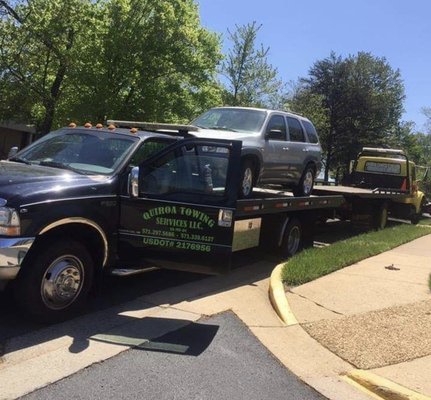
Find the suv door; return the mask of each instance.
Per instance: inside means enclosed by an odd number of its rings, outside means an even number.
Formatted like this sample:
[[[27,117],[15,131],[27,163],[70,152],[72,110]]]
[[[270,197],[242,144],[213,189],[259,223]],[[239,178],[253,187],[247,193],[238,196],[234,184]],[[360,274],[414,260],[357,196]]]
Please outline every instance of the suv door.
[[[229,270],[233,235],[233,218],[239,181],[241,142],[235,141],[199,139],[195,138],[182,140],[167,147],[139,165],[138,193],[137,197],[125,196],[121,199],[119,239],[119,255],[124,267],[139,267],[152,266],[206,273],[221,273]]]
[[[269,178],[273,183],[277,181],[285,182],[289,174],[288,158],[286,152],[288,150],[286,141],[287,135],[285,120],[283,115],[273,114],[270,118],[265,129],[265,147],[263,152],[264,168],[262,178],[264,179]]]
[[[302,175],[304,166],[305,166],[304,162],[307,157],[308,148],[305,136],[304,131],[300,122],[299,119],[293,117],[287,116],[286,118],[288,126],[288,146],[289,150],[287,152],[289,161],[291,165],[292,177],[296,183],[298,182]]]

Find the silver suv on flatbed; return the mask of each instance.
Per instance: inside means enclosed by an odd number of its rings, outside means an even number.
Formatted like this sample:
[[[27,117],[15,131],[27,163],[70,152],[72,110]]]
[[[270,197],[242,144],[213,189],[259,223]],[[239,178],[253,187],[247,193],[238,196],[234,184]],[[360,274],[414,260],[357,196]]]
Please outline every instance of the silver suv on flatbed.
[[[209,110],[190,123],[200,129],[192,134],[197,137],[242,140],[241,165],[242,173],[239,194],[243,199],[251,196],[253,187],[266,184],[276,184],[291,188],[296,196],[307,196],[311,194],[316,176],[320,172],[321,162],[321,148],[316,130],[313,125],[308,119],[298,115],[286,112],[266,109],[238,107],[217,107]]]

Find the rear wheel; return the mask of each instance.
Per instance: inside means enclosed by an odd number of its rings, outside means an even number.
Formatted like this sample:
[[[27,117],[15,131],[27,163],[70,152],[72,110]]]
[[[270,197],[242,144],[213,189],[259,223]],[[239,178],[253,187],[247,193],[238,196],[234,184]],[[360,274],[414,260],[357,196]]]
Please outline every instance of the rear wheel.
[[[71,317],[84,304],[93,282],[94,268],[94,263],[87,249],[80,242],[60,240],[43,246],[33,254],[29,263],[24,263],[16,283],[15,293],[16,301],[30,315],[38,320],[49,322],[60,321]]]
[[[308,165],[305,169],[302,175],[298,185],[294,188],[293,192],[295,196],[299,197],[304,196],[310,196],[314,187],[315,171],[314,167],[312,165]]]
[[[381,204],[377,210],[374,220],[374,225],[375,229],[380,230],[385,228],[387,224],[388,218],[388,204],[385,202]]]
[[[241,173],[239,193],[238,194],[240,198],[250,198],[252,194],[255,179],[254,172],[255,169],[252,161],[245,159],[241,164]]]
[[[280,249],[282,257],[290,257],[297,253],[301,249],[302,241],[302,236],[303,232],[302,229],[301,224],[298,219],[292,218],[287,224],[284,232],[282,241]]]

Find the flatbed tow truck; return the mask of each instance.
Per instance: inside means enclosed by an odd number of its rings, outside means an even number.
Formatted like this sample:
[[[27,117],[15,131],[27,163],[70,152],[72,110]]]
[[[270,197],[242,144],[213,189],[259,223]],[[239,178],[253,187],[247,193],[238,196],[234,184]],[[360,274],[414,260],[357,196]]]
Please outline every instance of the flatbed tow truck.
[[[135,274],[154,268],[176,269],[200,273],[219,274],[229,271],[232,252],[258,246],[281,253],[284,258],[294,254],[304,245],[312,243],[314,222],[345,202],[342,195],[299,197],[268,189],[256,189],[253,199],[237,199],[240,176],[241,141],[194,138],[185,134],[186,127],[173,127],[177,132],[165,132],[167,126],[148,126],[131,129],[111,127],[81,127],[71,126],[53,132],[0,163],[0,284],[10,288],[17,304],[28,314],[37,320],[56,321],[68,318],[84,305],[91,289],[103,274],[122,276]]]
[[[0,161],[0,282],[9,285],[19,306],[35,319],[52,322],[68,318],[84,305],[87,297],[98,277],[106,273],[121,276],[136,274],[154,268],[178,269],[193,272],[215,274],[229,272],[231,253],[258,246],[287,258],[304,246],[312,244],[315,223],[355,204],[349,195],[358,191],[332,192],[331,188],[321,188],[309,197],[295,197],[288,193],[270,189],[255,189],[252,199],[237,199],[240,176],[241,141],[194,138],[184,135],[185,126],[174,127],[178,133],[165,132],[165,127],[147,125],[141,129],[71,127],[61,129],[46,136],[5,161]],[[372,210],[389,199],[387,195],[366,192],[368,197],[360,197]]]

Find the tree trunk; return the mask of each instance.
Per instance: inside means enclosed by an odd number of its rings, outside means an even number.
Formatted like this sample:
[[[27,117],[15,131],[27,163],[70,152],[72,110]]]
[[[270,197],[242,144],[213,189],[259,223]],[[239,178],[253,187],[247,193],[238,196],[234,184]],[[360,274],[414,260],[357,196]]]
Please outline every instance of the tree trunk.
[[[45,105],[45,113],[44,118],[42,122],[39,127],[39,132],[42,136],[50,132],[52,127],[53,122],[55,113],[55,101],[51,100],[46,103]]]

